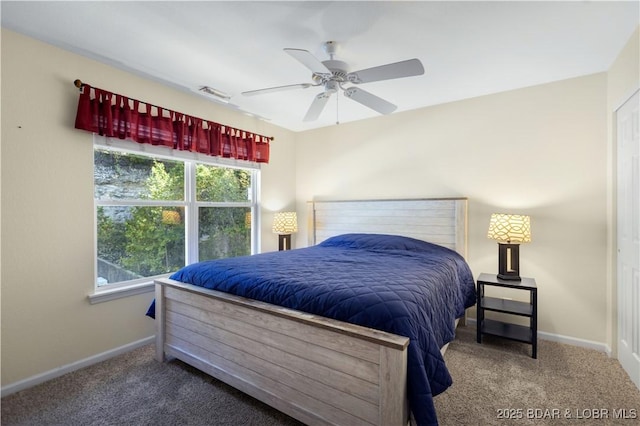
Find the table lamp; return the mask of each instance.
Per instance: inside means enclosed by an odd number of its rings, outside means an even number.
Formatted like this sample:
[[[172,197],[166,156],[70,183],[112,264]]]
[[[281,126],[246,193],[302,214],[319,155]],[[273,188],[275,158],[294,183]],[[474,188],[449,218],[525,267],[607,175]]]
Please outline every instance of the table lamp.
[[[520,281],[519,268],[519,244],[530,242],[531,238],[530,217],[526,215],[516,215],[510,214],[494,213],[491,216],[487,237],[498,241],[499,251],[499,269],[498,278],[506,280]]]
[[[279,235],[279,250],[291,250],[291,234],[298,231],[297,222],[297,216],[296,212],[277,212],[274,216],[274,220],[272,230],[275,233]]]

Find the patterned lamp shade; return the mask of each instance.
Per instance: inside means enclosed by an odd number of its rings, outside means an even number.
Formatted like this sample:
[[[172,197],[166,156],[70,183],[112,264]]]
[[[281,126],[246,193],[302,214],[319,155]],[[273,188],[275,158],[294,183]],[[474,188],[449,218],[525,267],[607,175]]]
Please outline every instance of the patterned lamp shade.
[[[495,213],[491,216],[487,237],[495,240],[501,243],[517,244],[531,242],[531,237],[530,216],[524,215],[518,215]]]
[[[274,214],[274,220],[272,229],[273,233],[284,235],[290,234],[294,233],[298,231],[297,220],[297,216],[296,212],[279,212]]]

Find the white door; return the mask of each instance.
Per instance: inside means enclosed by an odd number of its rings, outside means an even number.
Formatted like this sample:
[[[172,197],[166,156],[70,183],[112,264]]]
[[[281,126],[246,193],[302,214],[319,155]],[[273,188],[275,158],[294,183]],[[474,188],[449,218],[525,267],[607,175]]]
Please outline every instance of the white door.
[[[640,92],[637,91],[626,103],[617,110],[617,224],[617,282],[618,304],[618,359],[638,388],[640,388]]]

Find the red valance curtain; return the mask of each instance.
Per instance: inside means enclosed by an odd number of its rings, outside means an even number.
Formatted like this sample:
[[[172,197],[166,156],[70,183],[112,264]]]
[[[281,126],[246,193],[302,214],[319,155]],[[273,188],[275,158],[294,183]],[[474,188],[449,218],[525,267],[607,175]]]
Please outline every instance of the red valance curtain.
[[[120,139],[129,139],[139,143],[166,146],[174,149],[191,151],[213,156],[232,158],[262,163],[269,163],[269,142],[271,138],[170,110],[96,88],[82,83],[75,124],[75,128],[92,132],[108,137],[116,137]]]

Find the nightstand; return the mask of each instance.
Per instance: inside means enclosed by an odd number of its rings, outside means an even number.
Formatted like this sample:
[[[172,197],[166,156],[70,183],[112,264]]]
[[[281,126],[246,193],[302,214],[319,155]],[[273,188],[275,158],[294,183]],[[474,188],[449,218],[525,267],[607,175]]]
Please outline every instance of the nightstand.
[[[534,279],[522,277],[521,281],[499,279],[495,274],[481,273],[477,280],[477,342],[481,343],[483,334],[497,336],[516,341],[532,344],[532,357],[537,359],[537,287]],[[515,289],[529,292],[529,303],[501,298],[485,296],[485,290],[486,286],[491,286]],[[485,318],[485,311],[491,311],[529,318],[529,327]]]

